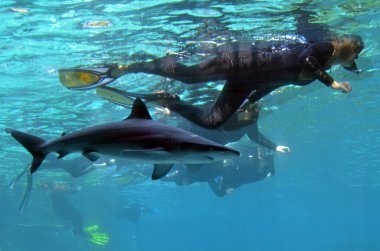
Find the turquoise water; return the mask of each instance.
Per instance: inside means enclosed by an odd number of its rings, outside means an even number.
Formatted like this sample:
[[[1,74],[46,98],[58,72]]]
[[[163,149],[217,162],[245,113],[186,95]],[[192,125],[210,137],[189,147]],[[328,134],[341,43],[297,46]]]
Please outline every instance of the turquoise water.
[[[125,118],[129,114],[128,110],[109,103],[96,96],[94,91],[69,91],[58,82],[58,68],[107,63],[130,63],[145,57],[163,56],[168,52],[186,52],[192,56],[182,59],[187,63],[198,62],[204,58],[195,52],[230,41],[279,40],[297,37],[297,25],[308,15],[310,29],[317,27],[341,34],[357,34],[363,36],[366,46],[357,63],[363,71],[359,76],[335,67],[331,73],[338,81],[349,81],[354,89],[350,94],[340,94],[317,83],[301,88],[288,88],[279,94],[267,96],[263,102],[264,108],[260,121],[261,131],[275,142],[291,147],[291,154],[275,154],[276,175],[269,179],[239,188],[232,195],[221,198],[216,197],[206,184],[200,183],[184,187],[148,180],[136,185],[123,186],[108,178],[109,170],[100,169],[86,176],[74,179],[58,170],[42,170],[34,175],[34,187],[28,206],[21,214],[17,211],[26,185],[24,179],[13,189],[9,188],[10,183],[30,162],[30,155],[3,130],[0,130],[0,251],[39,250],[300,250],[380,250],[379,232],[380,159],[378,151],[380,147],[379,70],[379,20],[380,5],[379,1],[342,1],[338,0],[318,1],[158,1],[41,1],[1,1],[0,6],[1,17],[0,36],[0,75],[0,127],[22,130],[49,139],[80,128]],[[84,226],[99,224],[100,232],[109,234],[109,243],[103,247],[73,235],[69,224],[53,215],[48,191],[44,186],[47,182],[65,184],[78,191],[68,198],[83,215]],[[191,86],[146,74],[129,74],[111,85],[124,90],[150,92],[162,89],[178,93],[182,98],[204,103],[220,90],[222,82]],[[121,220],[113,215],[114,208],[135,203],[151,208],[152,212],[143,215],[138,223]],[[107,27],[88,27],[87,21],[108,21]],[[197,100],[193,98],[199,95],[205,95]],[[21,12],[11,8],[27,10]]]

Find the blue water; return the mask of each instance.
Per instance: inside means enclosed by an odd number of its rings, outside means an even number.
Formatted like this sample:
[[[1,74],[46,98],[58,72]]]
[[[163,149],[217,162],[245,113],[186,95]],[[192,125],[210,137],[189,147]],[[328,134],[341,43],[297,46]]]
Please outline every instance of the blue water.
[[[75,179],[58,170],[42,170],[34,174],[33,190],[28,206],[21,214],[18,209],[26,183],[24,178],[11,190],[9,186],[14,179],[31,161],[29,154],[9,135],[0,129],[0,251],[51,250],[126,250],[130,251],[171,250],[207,251],[212,250],[321,250],[325,251],[380,250],[380,198],[380,126],[379,49],[380,1],[357,1],[328,0],[324,1],[204,1],[159,0],[151,1],[99,1],[85,0],[63,1],[17,1],[5,0],[0,2],[0,51],[0,127],[18,129],[49,139],[80,128],[125,118],[129,114],[128,110],[109,103],[96,96],[94,91],[69,91],[58,82],[58,68],[105,63],[129,63],[138,60],[138,55],[163,56],[168,52],[191,52],[207,45],[239,40],[249,41],[296,36],[296,21],[303,17],[296,11],[303,10],[310,14],[310,23],[340,34],[357,34],[362,36],[366,47],[356,62],[363,71],[359,76],[335,67],[331,73],[338,81],[349,81],[353,88],[351,93],[343,94],[324,87],[316,82],[303,88],[287,88],[281,93],[267,96],[263,102],[264,111],[259,122],[261,131],[273,141],[291,148],[291,154],[275,154],[276,176],[239,188],[231,195],[218,199],[204,182],[178,188],[175,184],[147,180],[139,184],[124,186],[108,177],[110,170],[100,169],[88,175]],[[83,215],[84,226],[99,225],[99,232],[108,234],[109,242],[103,246],[74,236],[69,223],[53,215],[46,183],[62,184],[76,191],[67,197]],[[180,94],[183,99],[193,100],[197,95],[208,94],[192,102],[204,102],[219,90],[222,82],[191,86],[146,74],[129,74],[111,85],[124,90],[150,92],[163,89]],[[113,213],[118,206],[137,204],[153,209],[150,213],[143,214],[137,223],[119,219]],[[106,20],[110,25],[98,28],[86,26],[86,22]],[[193,55],[183,61],[190,63],[202,60],[201,56]]]

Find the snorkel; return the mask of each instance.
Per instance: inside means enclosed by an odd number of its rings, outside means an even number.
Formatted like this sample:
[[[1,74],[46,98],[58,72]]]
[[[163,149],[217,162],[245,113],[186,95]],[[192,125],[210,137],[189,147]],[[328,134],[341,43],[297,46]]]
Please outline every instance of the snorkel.
[[[358,68],[355,62],[355,60],[352,65],[348,67],[343,67],[343,68],[356,74],[358,74],[362,72],[362,70]]]

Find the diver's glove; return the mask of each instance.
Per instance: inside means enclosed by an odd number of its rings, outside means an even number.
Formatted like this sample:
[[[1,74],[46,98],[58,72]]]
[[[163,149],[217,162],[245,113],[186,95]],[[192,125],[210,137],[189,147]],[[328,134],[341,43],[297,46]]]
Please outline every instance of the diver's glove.
[[[331,84],[331,88],[336,90],[340,90],[344,93],[347,93],[351,91],[352,89],[352,88],[348,82],[339,83],[335,81]]]
[[[161,115],[166,116],[170,116],[171,112],[168,108],[159,107],[155,107],[156,112]]]
[[[150,95],[150,100],[148,100],[146,101],[151,102],[157,105],[163,106],[165,109],[170,102],[180,101],[180,96],[176,94],[172,94],[165,91],[158,91]]]
[[[286,153],[290,153],[290,148],[286,146],[277,146],[276,149],[277,152]]]

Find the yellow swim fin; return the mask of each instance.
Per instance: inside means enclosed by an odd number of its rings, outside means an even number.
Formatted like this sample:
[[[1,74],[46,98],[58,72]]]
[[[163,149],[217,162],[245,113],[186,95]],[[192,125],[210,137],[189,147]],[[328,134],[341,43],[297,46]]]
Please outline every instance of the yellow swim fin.
[[[106,233],[99,232],[99,226],[98,225],[94,225],[84,228],[84,232],[89,234],[89,241],[95,244],[103,246],[107,245],[109,242],[109,235]]]
[[[96,66],[88,68],[75,68],[59,69],[59,79],[62,85],[63,85],[69,89],[80,90],[92,89],[98,86],[105,85],[111,83],[119,77],[127,73],[126,71],[129,66],[125,66],[116,64],[113,64],[96,67]]]
[[[154,93],[148,94],[141,94],[128,92],[124,91],[114,88],[106,86],[101,86],[96,88],[96,93],[101,97],[109,101],[118,105],[126,107],[131,108],[135,99],[139,98],[145,103],[149,105],[154,106],[165,104],[167,102],[175,101],[180,100],[179,96],[167,93],[162,91]]]

